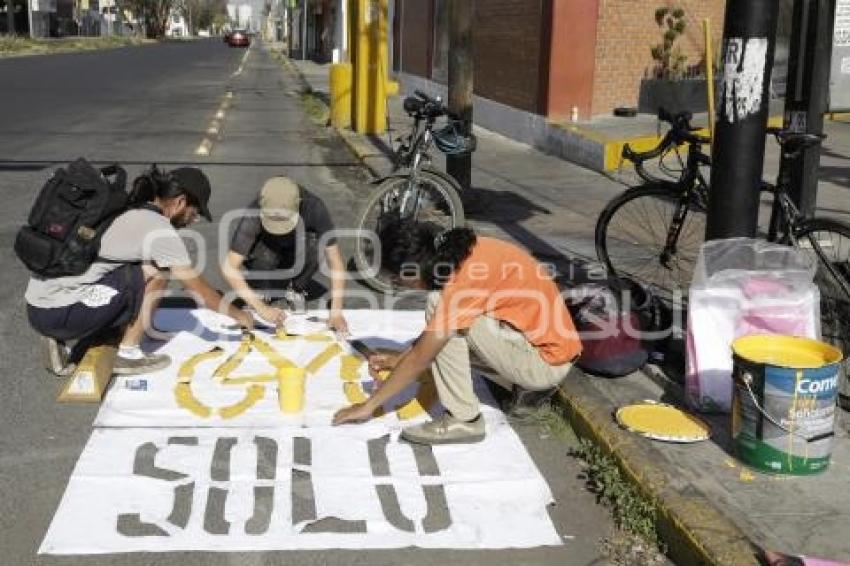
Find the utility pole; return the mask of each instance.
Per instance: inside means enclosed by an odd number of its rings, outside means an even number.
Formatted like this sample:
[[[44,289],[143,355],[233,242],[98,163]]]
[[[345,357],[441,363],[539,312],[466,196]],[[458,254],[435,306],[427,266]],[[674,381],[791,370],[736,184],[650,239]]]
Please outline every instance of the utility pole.
[[[7,12],[7,33],[10,37],[15,35],[14,3],[14,0],[6,0]]]
[[[827,111],[835,8],[835,0],[794,0],[793,27],[790,47],[784,119],[784,127],[800,132],[819,134],[823,131],[824,115]],[[820,146],[806,148],[797,158],[783,160],[782,164],[791,174],[792,183],[790,195],[805,216],[811,217],[816,207]]]
[[[309,0],[303,0],[303,4],[302,31],[301,35],[302,47],[302,54],[301,59],[305,61],[307,60],[307,27],[308,15],[307,15]]]
[[[472,23],[474,8],[474,0],[448,0],[449,18],[448,99],[448,109],[461,120],[461,130],[464,136],[471,134],[473,113],[473,56]],[[448,172],[466,192],[471,188],[471,172],[472,154],[463,155],[447,155],[446,167]]]
[[[723,46],[724,73],[712,153],[711,188],[709,199],[706,239],[717,239],[735,237],[752,237],[756,235],[760,200],[759,188],[762,177],[767,119],[769,110],[770,82],[774,55],[779,3],[775,0],[727,0]]]

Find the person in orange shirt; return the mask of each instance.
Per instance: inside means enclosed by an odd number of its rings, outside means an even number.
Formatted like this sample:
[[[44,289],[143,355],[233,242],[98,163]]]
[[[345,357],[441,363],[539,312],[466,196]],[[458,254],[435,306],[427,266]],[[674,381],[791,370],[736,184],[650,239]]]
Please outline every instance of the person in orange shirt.
[[[530,391],[553,391],[566,376],[581,351],[581,344],[564,301],[547,268],[518,246],[494,238],[478,236],[470,229],[460,227],[441,234],[435,225],[395,220],[388,223],[378,236],[382,245],[381,266],[394,275],[400,286],[430,291],[426,311],[427,326],[409,350],[399,356],[376,355],[369,359],[371,371],[391,370],[390,376],[365,402],[342,409],[334,415],[334,424],[369,420],[378,408],[400,393],[430,367],[445,414],[433,421],[403,429],[401,437],[410,442],[428,444],[478,442],[485,437],[485,424],[479,410],[479,402],[473,390],[472,361],[487,368],[485,375],[506,388]]]

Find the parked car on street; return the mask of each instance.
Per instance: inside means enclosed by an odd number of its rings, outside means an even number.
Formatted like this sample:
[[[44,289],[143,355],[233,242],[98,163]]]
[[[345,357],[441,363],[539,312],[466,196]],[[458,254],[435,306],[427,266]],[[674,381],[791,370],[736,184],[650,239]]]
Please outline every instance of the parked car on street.
[[[246,30],[233,30],[229,35],[226,40],[229,46],[234,47],[250,47],[251,40]]]

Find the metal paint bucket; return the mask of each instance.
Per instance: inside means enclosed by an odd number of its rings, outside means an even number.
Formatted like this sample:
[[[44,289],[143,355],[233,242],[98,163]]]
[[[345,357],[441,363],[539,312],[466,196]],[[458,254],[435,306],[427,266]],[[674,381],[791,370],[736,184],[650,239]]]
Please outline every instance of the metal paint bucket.
[[[842,352],[825,343],[805,338],[771,335],[750,335],[733,341],[733,380],[732,435],[736,453],[742,462],[761,471],[784,474],[807,475],[824,471],[829,465],[834,435],[835,409]]]

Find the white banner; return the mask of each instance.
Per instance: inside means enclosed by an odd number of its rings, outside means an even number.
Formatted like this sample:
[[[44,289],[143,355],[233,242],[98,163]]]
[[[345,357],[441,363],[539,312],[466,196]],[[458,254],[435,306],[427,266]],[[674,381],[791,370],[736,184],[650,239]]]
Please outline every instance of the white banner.
[[[241,551],[336,548],[501,548],[560,544],[546,510],[552,495],[513,431],[505,424],[489,428],[485,442],[467,446],[414,447],[389,436],[372,436],[364,428],[306,429],[297,432],[266,429],[163,429],[95,430],[78,464],[39,552],[54,554],[88,554],[145,551]]]
[[[385,414],[364,425],[329,426],[332,413],[368,391],[371,379],[362,360],[326,336],[277,339],[270,333],[256,333],[262,342],[222,371],[222,365],[240,350],[239,334],[222,331],[223,319],[206,311],[169,311],[157,316],[156,327],[179,332],[160,350],[173,356],[172,366],[154,375],[117,379],[97,418],[98,426],[82,454],[39,552],[51,554],[90,554],[145,551],[241,551],[340,548],[506,548],[561,544],[545,509],[552,501],[551,491],[502,413],[492,406],[483,407],[487,430],[485,441],[472,445],[414,446],[397,440],[400,428],[442,412],[433,390],[413,388],[385,409]],[[346,313],[354,335],[373,345],[405,345],[424,325],[422,313],[389,313],[385,311],[355,311]],[[305,409],[300,416],[284,416],[277,405],[277,382],[265,379],[283,359],[308,370]],[[493,404],[483,388],[483,400]]]

